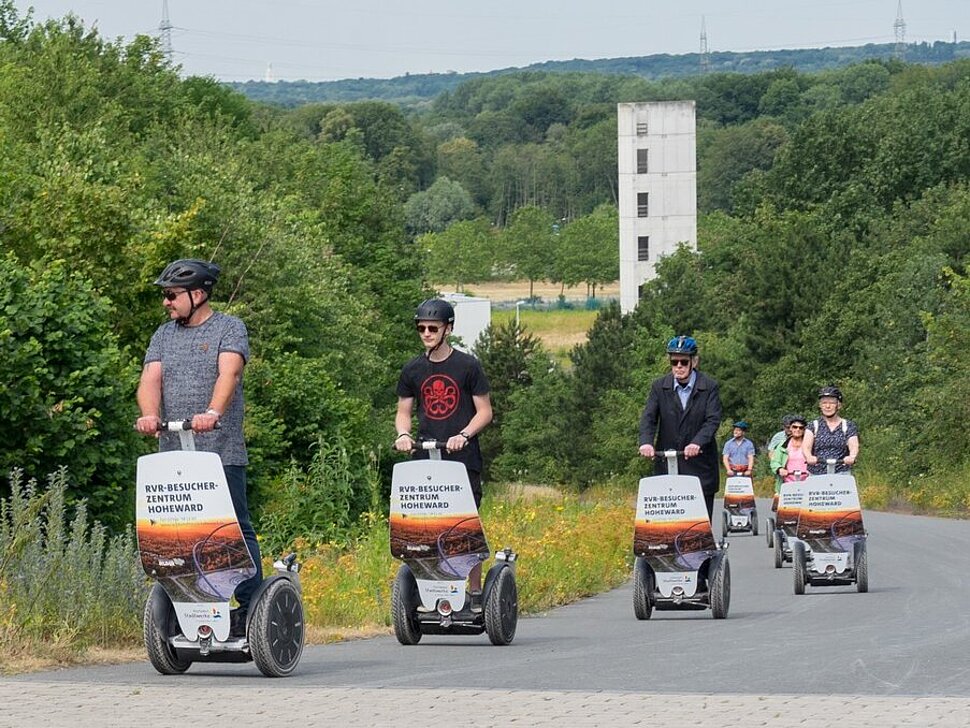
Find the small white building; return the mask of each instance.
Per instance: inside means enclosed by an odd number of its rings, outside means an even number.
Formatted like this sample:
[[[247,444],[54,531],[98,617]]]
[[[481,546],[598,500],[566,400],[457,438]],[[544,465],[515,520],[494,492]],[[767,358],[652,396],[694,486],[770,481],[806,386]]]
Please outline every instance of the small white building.
[[[673,101],[669,102],[618,103],[618,143],[620,298],[621,310],[627,314],[638,305],[642,283],[655,277],[655,264],[659,257],[674,252],[679,244],[685,243],[695,250],[697,243],[696,185],[696,126],[694,101]]]
[[[442,294],[443,299],[451,303],[455,310],[455,323],[453,335],[461,339],[460,343],[455,347],[466,352],[470,352],[482,332],[489,326],[491,317],[491,303],[490,299],[467,296],[459,293]]]

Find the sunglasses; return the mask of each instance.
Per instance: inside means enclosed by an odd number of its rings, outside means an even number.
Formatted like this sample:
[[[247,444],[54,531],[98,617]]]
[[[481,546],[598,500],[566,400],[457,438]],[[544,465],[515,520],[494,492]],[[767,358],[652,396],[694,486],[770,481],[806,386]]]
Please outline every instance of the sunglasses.
[[[795,430],[804,430],[806,426],[800,425],[792,425],[791,424],[790,429]]]
[[[670,359],[670,364],[675,367],[678,366],[688,366],[690,363],[690,359]]]
[[[188,292],[187,290],[177,291],[165,290],[162,295],[165,300],[171,302],[175,300],[180,295]]]
[[[425,333],[426,331],[433,334],[438,333],[440,327],[436,325],[429,325],[417,324],[416,328],[419,333]]]

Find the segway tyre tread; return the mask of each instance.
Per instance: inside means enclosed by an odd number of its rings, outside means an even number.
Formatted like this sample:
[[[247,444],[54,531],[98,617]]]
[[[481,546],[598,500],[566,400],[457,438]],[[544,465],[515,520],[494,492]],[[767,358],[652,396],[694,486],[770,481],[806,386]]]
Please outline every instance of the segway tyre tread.
[[[757,511],[753,511],[751,515],[751,524],[752,536],[759,536],[759,527],[758,522]]]
[[[409,646],[418,644],[422,636],[417,619],[418,596],[416,583],[410,569],[403,564],[399,569],[392,588],[392,618],[395,634],[400,644]]]
[[[793,570],[793,580],[794,594],[802,596],[805,592],[805,582],[806,584],[805,574],[806,569],[804,548],[797,544],[793,546],[792,554]]]
[[[720,561],[711,583],[710,594],[712,614],[715,619],[723,619],[727,617],[729,609],[731,589],[730,566],[726,554]]]
[[[634,567],[634,609],[635,615],[638,620],[646,620],[650,619],[652,612],[652,592],[653,588],[647,566],[641,561],[642,557],[637,557]]]
[[[867,550],[864,543],[856,566],[856,584],[858,593],[867,593],[869,588],[868,579],[868,563]]]
[[[516,630],[518,615],[517,587],[512,569],[507,567],[502,569],[497,575],[487,598],[485,606],[485,621],[486,631],[493,645],[502,646],[510,644],[514,637]]]
[[[774,549],[774,565],[776,569],[782,568],[784,560],[783,548],[780,540],[775,540]]]
[[[161,675],[172,675],[184,673],[192,663],[188,660],[180,659],[176,652],[167,641],[171,631],[170,626],[176,618],[169,598],[162,587],[156,583],[152,588],[145,606],[143,622],[144,641],[149,659],[152,665]],[[155,604],[164,601],[164,608],[167,618],[163,624],[157,624],[155,618]]]
[[[248,640],[253,660],[260,671],[267,677],[283,677],[291,674],[300,661],[304,645],[305,629],[303,606],[299,589],[288,578],[280,578],[271,583],[259,598],[249,621]]]

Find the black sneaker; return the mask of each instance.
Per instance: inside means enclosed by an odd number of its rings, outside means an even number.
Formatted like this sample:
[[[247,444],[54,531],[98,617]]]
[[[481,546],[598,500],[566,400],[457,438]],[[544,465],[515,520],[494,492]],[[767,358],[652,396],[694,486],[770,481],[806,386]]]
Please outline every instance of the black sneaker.
[[[246,631],[247,611],[240,608],[230,610],[230,631],[229,636],[233,638],[246,637]]]
[[[473,592],[469,594],[469,608],[472,613],[481,613],[483,609],[483,596],[482,592]]]

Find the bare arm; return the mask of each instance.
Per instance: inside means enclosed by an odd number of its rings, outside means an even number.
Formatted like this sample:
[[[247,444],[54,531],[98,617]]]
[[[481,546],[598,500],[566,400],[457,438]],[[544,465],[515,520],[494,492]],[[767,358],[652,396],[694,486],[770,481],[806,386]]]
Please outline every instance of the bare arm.
[[[398,435],[402,433],[410,433],[412,426],[412,418],[414,402],[414,397],[399,397],[397,411],[395,417],[395,430]],[[410,451],[414,441],[409,437],[398,437],[394,442],[394,446],[398,451],[405,452]]]
[[[806,428],[803,438],[802,451],[808,465],[814,465],[818,463],[818,459],[813,455],[814,433],[811,429]]]
[[[162,387],[162,366],[160,361],[147,362],[143,368],[136,394],[136,398],[141,415],[136,422],[136,429],[143,434],[156,434],[160,423]]]
[[[849,452],[848,456],[844,458],[844,463],[850,466],[854,464],[858,456],[859,450],[859,441],[858,436],[853,436],[848,438],[847,443],[847,447]]]

